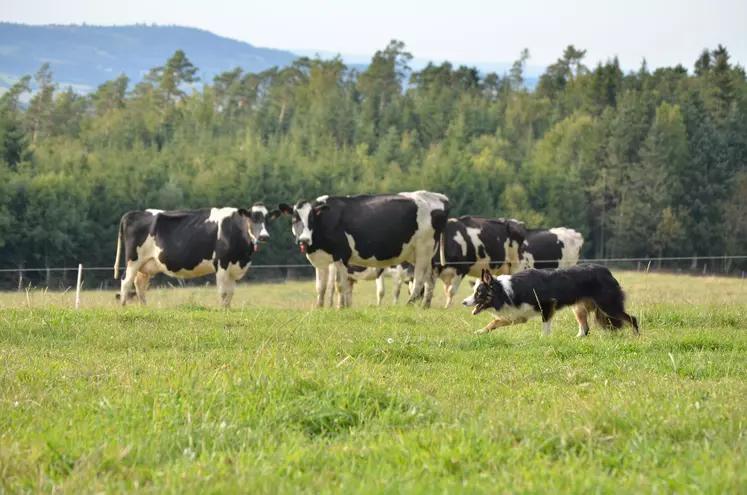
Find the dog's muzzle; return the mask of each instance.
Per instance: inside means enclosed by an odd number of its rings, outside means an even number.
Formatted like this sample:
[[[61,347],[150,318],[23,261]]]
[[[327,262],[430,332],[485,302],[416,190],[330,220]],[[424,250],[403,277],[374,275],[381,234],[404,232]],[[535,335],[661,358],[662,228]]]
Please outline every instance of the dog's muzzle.
[[[475,300],[474,296],[471,296],[463,300],[462,304],[466,307],[473,307],[472,315],[476,315],[484,310],[488,307],[488,304]]]
[[[474,307],[472,311],[472,316],[476,315],[481,312],[487,308],[487,305],[478,302]]]

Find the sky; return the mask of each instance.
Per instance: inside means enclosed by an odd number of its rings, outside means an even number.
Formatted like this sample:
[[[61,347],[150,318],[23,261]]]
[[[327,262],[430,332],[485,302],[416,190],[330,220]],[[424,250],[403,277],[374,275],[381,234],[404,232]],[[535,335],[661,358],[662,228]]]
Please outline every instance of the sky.
[[[351,55],[370,55],[393,39],[402,40],[415,57],[464,63],[511,62],[527,47],[531,55],[529,66],[543,67],[555,61],[568,44],[587,50],[586,63],[591,65],[617,55],[624,69],[636,69],[645,57],[650,67],[669,66],[679,63],[690,69],[701,50],[722,44],[728,48],[733,61],[744,66],[747,61],[747,0],[514,0],[510,1],[496,0],[273,0],[171,0],[0,0],[0,20],[33,24],[57,24],[84,23],[98,25],[145,23],[171,24],[195,27],[260,46],[298,51],[316,50]]]

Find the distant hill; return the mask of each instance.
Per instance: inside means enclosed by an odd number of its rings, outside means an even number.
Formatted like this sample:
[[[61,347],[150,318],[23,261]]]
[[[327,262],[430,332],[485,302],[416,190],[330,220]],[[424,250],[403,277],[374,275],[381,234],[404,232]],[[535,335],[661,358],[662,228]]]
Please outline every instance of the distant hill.
[[[308,50],[295,52],[254,46],[248,43],[219,36],[201,29],[176,26],[138,25],[122,26],[56,25],[39,26],[8,23],[0,23],[0,94],[25,74],[33,75],[44,62],[49,62],[55,82],[64,87],[70,85],[77,91],[87,92],[123,73],[134,83],[140,81],[150,69],[162,65],[178,49],[182,49],[198,69],[202,81],[211,82],[214,75],[239,67],[248,72],[260,72],[275,66],[285,67],[301,56],[332,58],[333,53]],[[349,67],[362,71],[368,66],[371,56],[342,54],[342,58]],[[491,64],[474,64],[483,74],[492,71],[504,74],[511,64],[495,63]],[[531,88],[536,82],[537,68],[527,67],[526,85]],[[411,65],[416,70],[426,66],[428,59],[414,59]]]
[[[44,62],[49,62],[56,81],[84,90],[92,88],[123,73],[134,81],[139,81],[151,68],[161,65],[178,49],[184,50],[190,60],[200,71],[199,76],[210,83],[214,75],[238,67],[250,72],[259,72],[272,67],[288,65],[299,56],[288,51],[257,47],[247,43],[222,37],[201,29],[173,26],[150,26],[144,25],[122,26],[60,26],[56,25],[36,26],[0,23],[0,71],[5,77],[0,79],[0,86],[7,86],[12,79],[27,74],[34,74]]]

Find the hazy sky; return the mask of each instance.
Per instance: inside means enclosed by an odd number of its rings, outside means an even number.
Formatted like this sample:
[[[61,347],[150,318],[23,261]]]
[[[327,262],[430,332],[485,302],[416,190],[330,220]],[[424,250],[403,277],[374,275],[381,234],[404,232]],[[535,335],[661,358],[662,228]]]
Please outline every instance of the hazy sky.
[[[52,23],[125,24],[140,22],[194,26],[260,46],[300,50],[312,49],[352,54],[371,54],[393,38],[402,40],[416,57],[472,62],[511,62],[525,46],[531,51],[530,65],[545,65],[557,59],[566,45],[571,44],[587,50],[588,65],[618,54],[624,68],[637,68],[644,56],[651,67],[681,63],[690,69],[702,48],[724,44],[732,55],[732,60],[744,65],[747,60],[747,0],[514,0],[510,1],[468,0],[368,0],[364,1],[342,0],[178,0],[0,0],[0,20],[38,24]]]

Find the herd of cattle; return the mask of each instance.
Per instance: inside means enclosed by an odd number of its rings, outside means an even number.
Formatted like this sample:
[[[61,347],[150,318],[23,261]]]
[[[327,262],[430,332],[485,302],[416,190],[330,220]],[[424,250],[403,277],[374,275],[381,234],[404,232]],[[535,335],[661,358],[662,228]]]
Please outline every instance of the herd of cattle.
[[[236,283],[246,274],[258,244],[270,240],[266,223],[282,215],[291,215],[294,240],[316,270],[317,306],[323,307],[328,286],[331,306],[333,290],[338,294],[338,308],[351,305],[354,282],[376,279],[379,305],[384,297],[384,277],[391,276],[394,281],[394,302],[398,302],[401,286],[408,281],[409,304],[422,298],[424,307],[430,307],[436,278],[440,278],[445,286],[447,308],[465,276],[480,278],[483,268],[495,275],[516,273],[529,268],[559,268],[577,264],[584,241],[581,234],[572,229],[560,227],[543,230],[528,229],[518,219],[494,219],[466,216],[450,218],[450,201],[445,195],[422,190],[389,195],[322,196],[313,201],[300,200],[292,207],[284,203],[271,211],[261,203],[255,203],[250,209],[225,207],[196,210],[165,211],[152,209],[127,212],[120,220],[114,277],[119,278],[121,248],[124,243],[126,268],[118,297],[124,306],[133,286],[138,299],[143,305],[150,279],[158,273],[180,278],[194,278],[214,273],[222,306],[230,306]]]

